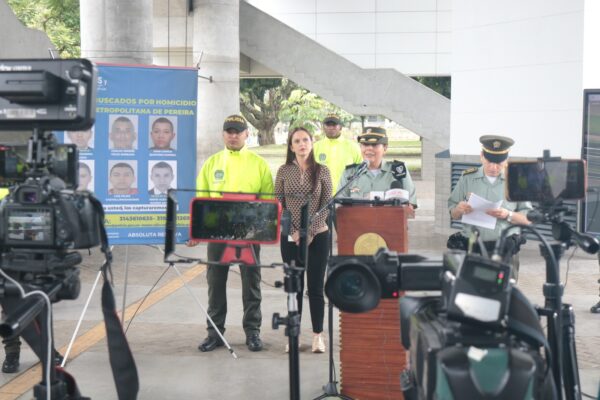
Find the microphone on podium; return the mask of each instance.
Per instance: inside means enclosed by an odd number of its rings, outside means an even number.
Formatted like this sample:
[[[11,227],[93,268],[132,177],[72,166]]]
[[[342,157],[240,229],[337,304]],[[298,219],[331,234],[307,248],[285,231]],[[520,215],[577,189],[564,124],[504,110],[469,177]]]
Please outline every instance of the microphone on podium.
[[[396,180],[392,182],[390,186],[390,189],[402,189],[403,187],[402,183],[400,181]]]
[[[360,163],[355,173],[355,177],[356,176],[360,175],[367,171],[369,165],[368,161],[362,161],[364,162]]]

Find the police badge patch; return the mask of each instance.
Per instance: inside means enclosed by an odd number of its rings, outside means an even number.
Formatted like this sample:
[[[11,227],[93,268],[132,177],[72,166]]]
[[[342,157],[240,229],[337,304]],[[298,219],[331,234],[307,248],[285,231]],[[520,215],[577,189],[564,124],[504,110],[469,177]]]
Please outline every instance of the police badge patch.
[[[401,161],[396,161],[395,159],[392,163],[392,167],[391,170],[392,174],[396,180],[400,180],[406,177],[407,173],[405,163]]]
[[[325,161],[327,157],[325,153],[320,153],[318,157],[320,162],[324,162]]]
[[[222,170],[215,170],[214,175],[214,179],[218,181],[219,181],[223,180],[224,176],[224,171]]]

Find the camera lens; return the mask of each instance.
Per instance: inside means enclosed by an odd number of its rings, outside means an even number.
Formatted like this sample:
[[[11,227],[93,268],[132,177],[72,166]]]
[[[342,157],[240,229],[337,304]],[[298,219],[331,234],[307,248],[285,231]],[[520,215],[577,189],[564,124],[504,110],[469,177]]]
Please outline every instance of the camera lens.
[[[378,304],[381,297],[381,286],[378,279],[373,272],[370,267],[355,259],[351,259],[341,263],[332,267],[325,286],[325,292],[332,303],[342,311],[356,313],[369,311],[375,308]]]
[[[336,291],[340,293],[342,296],[348,300],[357,300],[363,297],[365,293],[364,287],[365,283],[363,278],[361,274],[355,271],[348,271],[342,274],[338,279]]]

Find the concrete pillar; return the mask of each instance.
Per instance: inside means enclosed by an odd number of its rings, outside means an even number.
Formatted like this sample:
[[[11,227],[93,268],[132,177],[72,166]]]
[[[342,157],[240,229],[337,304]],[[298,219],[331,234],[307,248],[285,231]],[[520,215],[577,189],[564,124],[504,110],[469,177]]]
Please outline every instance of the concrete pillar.
[[[239,66],[240,60],[239,47],[239,0],[221,0],[217,2],[209,0],[194,0],[194,41],[193,45],[194,63],[201,57],[199,74],[206,77],[213,76],[213,82],[199,78],[198,84],[197,160],[199,168],[208,156],[223,148],[222,133],[222,126],[224,118],[235,113],[239,113]]]
[[[444,150],[437,144],[431,140],[423,137],[421,139],[422,146],[421,165],[421,180],[434,181],[436,178],[436,165],[435,160],[436,154]]]
[[[153,0],[80,0],[81,37],[81,51],[82,57],[95,61],[125,64],[152,64],[153,36]]]

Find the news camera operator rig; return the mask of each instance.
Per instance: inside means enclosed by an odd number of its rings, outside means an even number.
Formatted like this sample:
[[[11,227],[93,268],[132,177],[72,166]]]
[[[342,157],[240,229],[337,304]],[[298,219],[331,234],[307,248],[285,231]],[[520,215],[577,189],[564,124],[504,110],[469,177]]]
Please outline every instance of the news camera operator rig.
[[[403,254],[381,249],[373,256],[334,256],[330,261],[332,266],[325,288],[328,297],[341,311],[361,313],[376,308],[380,298],[396,298],[399,291],[440,291],[441,295],[407,296],[400,297],[401,342],[409,352],[406,369],[400,378],[405,399],[582,399],[575,344],[574,315],[570,305],[562,303],[563,287],[560,282],[559,259],[565,250],[575,245],[592,254],[598,251],[599,243],[594,237],[579,233],[564,221],[565,210],[561,201],[582,198],[585,192],[585,164],[580,160],[563,160],[551,157],[545,150],[544,157],[532,162],[509,162],[507,174],[507,198],[512,201],[538,201],[539,206],[531,218],[535,224],[544,221],[552,222],[553,241],[549,241],[532,225],[518,225],[524,231],[529,231],[540,239],[540,251],[546,262],[546,282],[543,287],[544,307],[534,307],[509,278],[511,270],[505,246],[506,230],[502,233],[491,258],[457,250],[448,251],[441,259],[430,259],[417,255]],[[547,325],[545,333],[540,321],[545,316]]]
[[[106,259],[102,267],[104,282],[102,293],[102,307],[106,326],[110,360],[119,399],[136,399],[139,386],[136,367],[117,316],[110,279],[112,258],[104,226],[104,213],[101,203],[88,191],[74,191],[78,183],[78,153],[75,146],[58,144],[51,130],[74,130],[90,128],[94,124],[97,70],[90,61],[83,59],[67,60],[0,60],[0,143],[4,131],[28,131],[32,133],[26,149],[19,146],[0,145],[0,187],[9,188],[10,194],[0,202],[0,301],[5,316],[0,323],[0,334],[5,338],[23,337],[42,363],[42,381],[34,387],[34,398],[39,399],[83,399],[73,378],[52,362],[55,357],[53,340],[51,303],[78,297],[80,291],[79,264],[83,259],[77,249],[88,249],[100,245]]]

